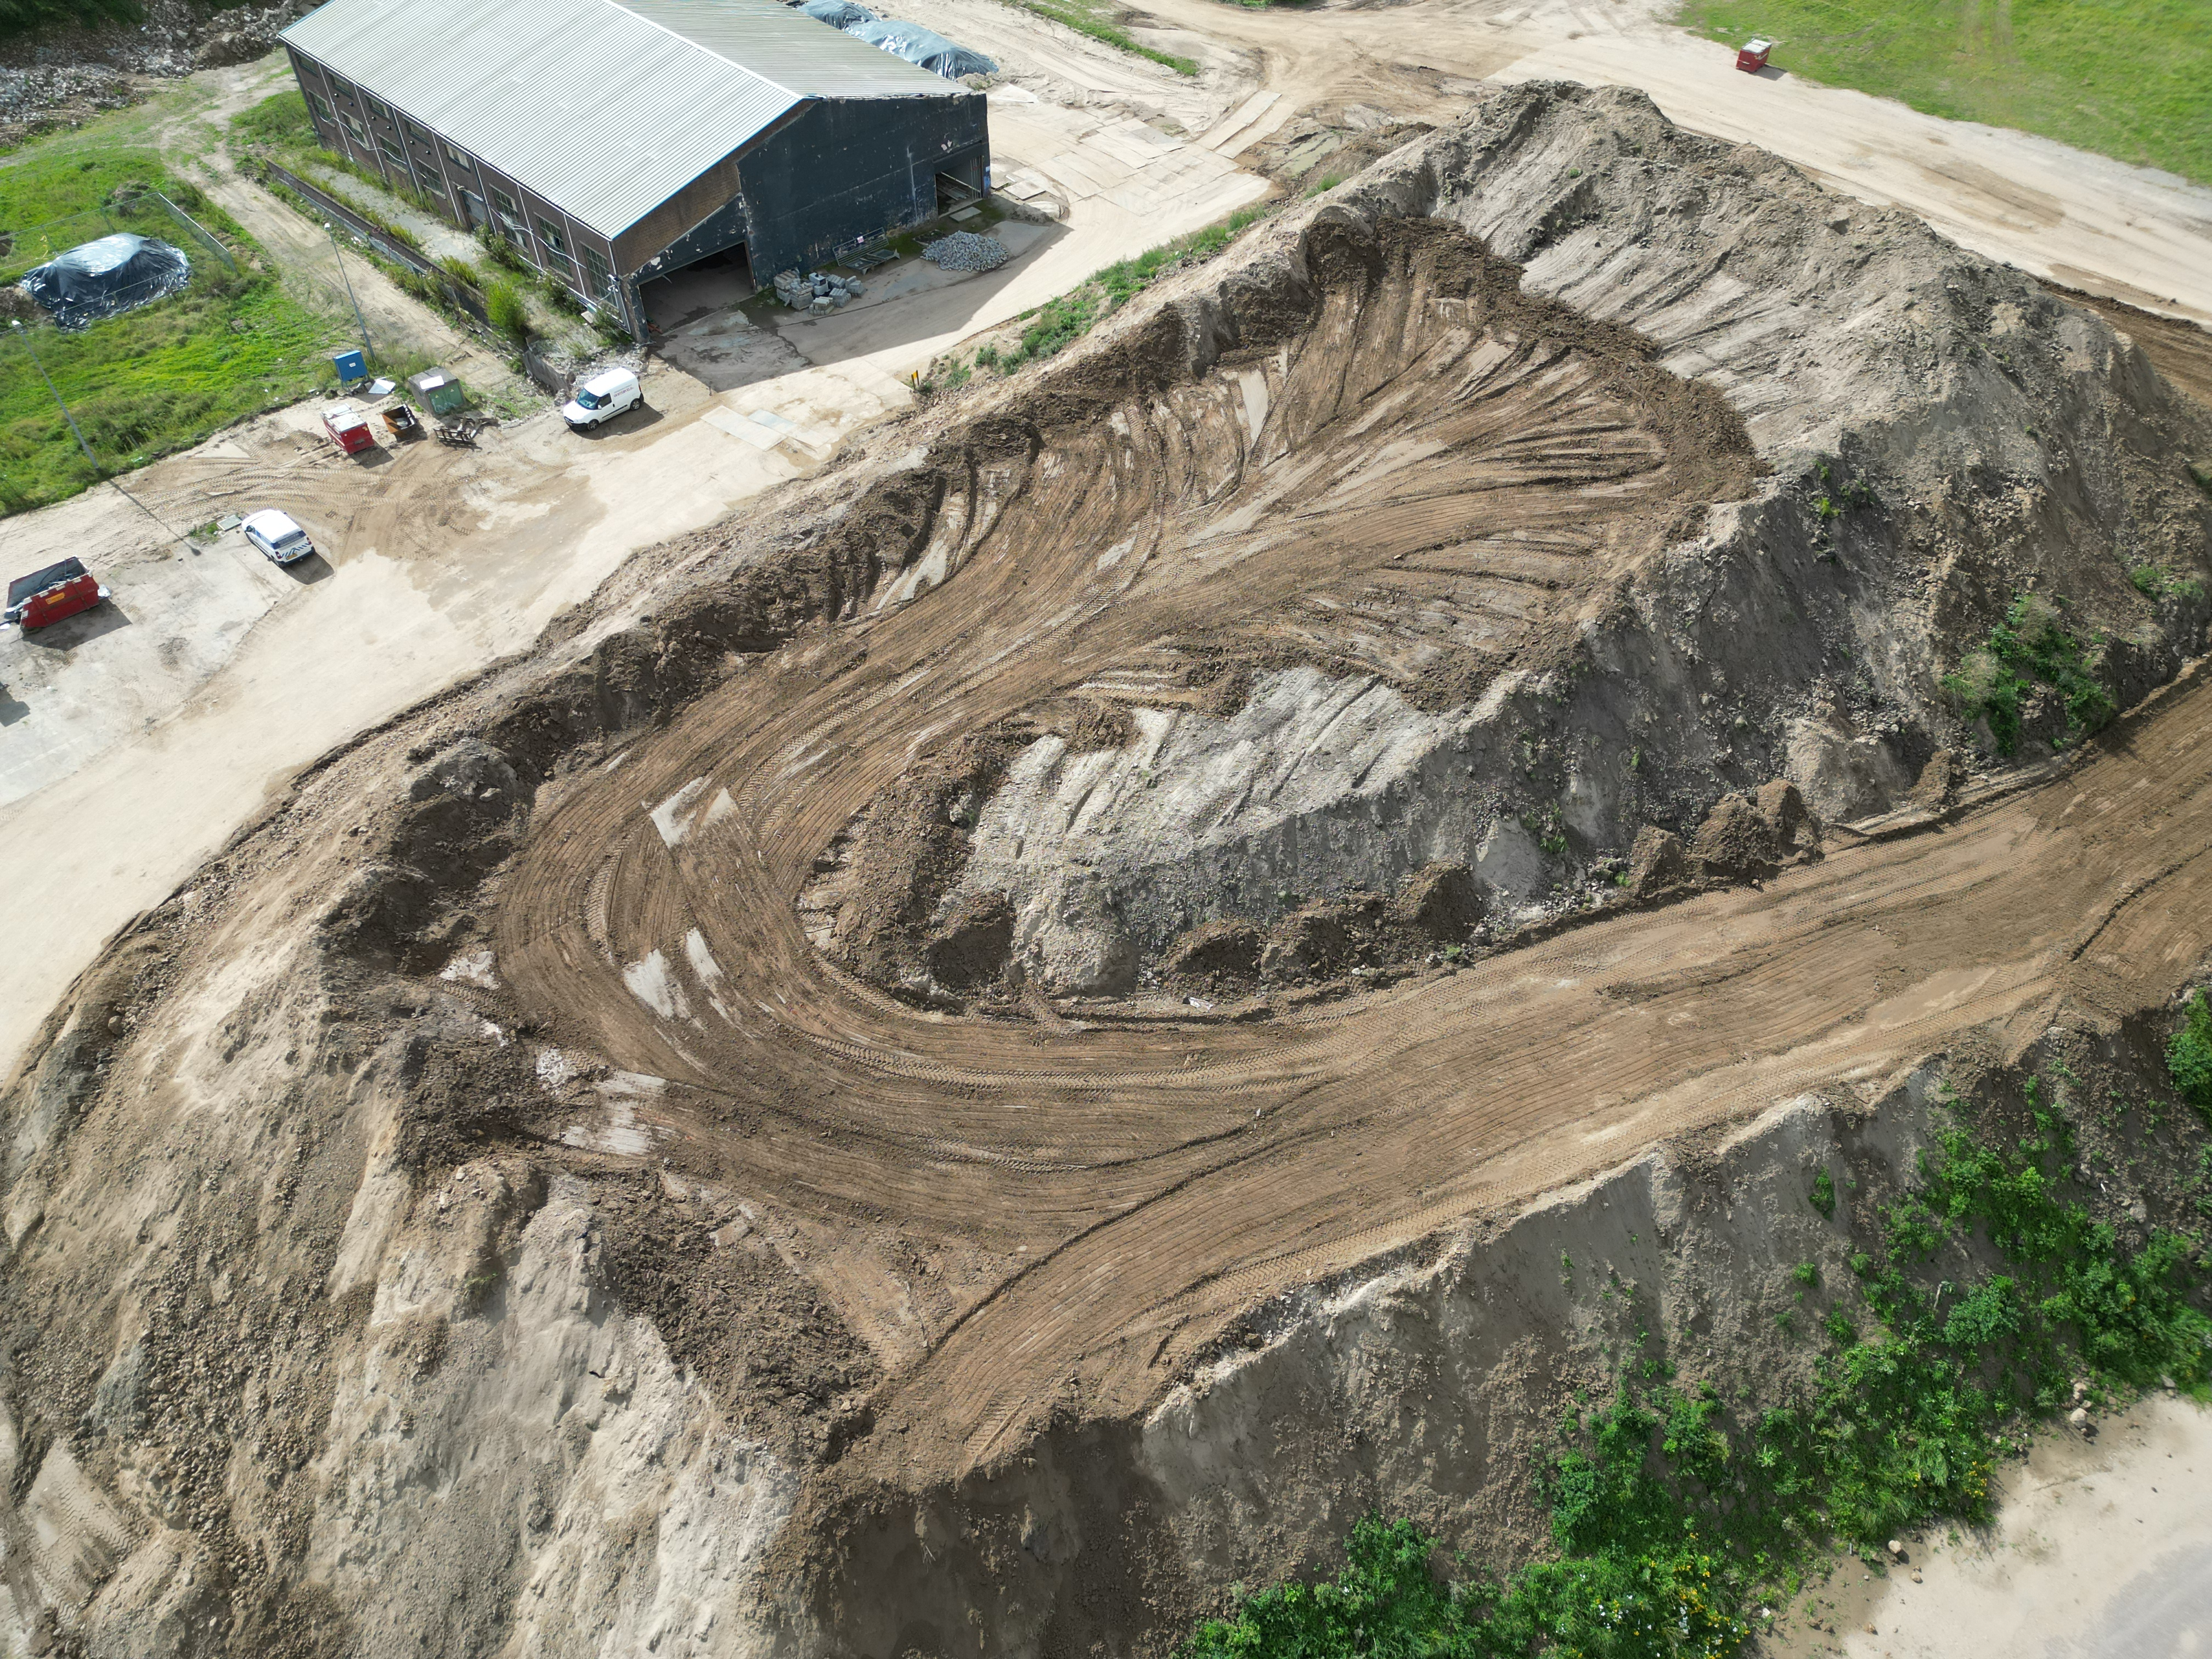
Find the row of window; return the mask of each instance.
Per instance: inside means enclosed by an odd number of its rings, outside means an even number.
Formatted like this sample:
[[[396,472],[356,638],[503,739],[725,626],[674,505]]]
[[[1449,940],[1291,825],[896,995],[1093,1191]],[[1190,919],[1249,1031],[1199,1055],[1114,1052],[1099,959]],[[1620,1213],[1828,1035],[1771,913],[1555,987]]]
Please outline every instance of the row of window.
[[[373,145],[393,166],[400,168],[414,185],[441,200],[447,198],[446,184],[434,167],[413,165],[401,143],[380,131],[372,132],[357,117],[336,108],[319,94],[310,89],[307,95],[316,112],[327,121],[335,120],[364,150]],[[356,102],[374,118],[389,123],[428,151],[441,148],[449,164],[465,172],[474,172],[472,161],[449,144],[439,146],[426,130],[391,111],[332,72],[325,70],[333,91]],[[566,234],[560,225],[541,215],[532,216],[544,268],[559,280],[574,283]],[[506,191],[487,182],[486,185],[501,228],[528,258],[532,248],[522,204]],[[590,291],[599,296],[619,301],[618,287],[610,263],[597,249],[582,249]],[[482,200],[465,190],[462,192],[481,210]]]

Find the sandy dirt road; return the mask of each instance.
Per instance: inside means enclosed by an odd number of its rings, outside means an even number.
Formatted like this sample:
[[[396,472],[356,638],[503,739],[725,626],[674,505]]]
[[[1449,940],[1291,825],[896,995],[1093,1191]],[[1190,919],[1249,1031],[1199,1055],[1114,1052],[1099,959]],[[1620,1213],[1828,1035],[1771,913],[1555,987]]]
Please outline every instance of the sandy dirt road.
[[[671,1084],[654,1111],[694,1164],[806,1216],[864,1220],[913,1240],[986,1241],[1018,1267],[970,1303],[888,1395],[870,1453],[936,1472],[985,1460],[1055,1402],[1109,1416],[1142,1409],[1231,1316],[1281,1284],[1344,1268],[1448,1223],[1590,1173],[1662,1137],[1735,1116],[1815,1085],[1880,1079],[1970,1029],[2045,1014],[2064,998],[2133,1010],[2182,983],[2203,949],[2195,920],[2212,888],[2212,757],[2200,744],[2212,694],[2194,681],[2116,732],[2068,779],[1913,840],[1847,848],[1771,886],[1596,923],[1473,969],[1359,1000],[1244,1022],[1144,1004],[1035,1022],[921,1015],[844,977],[812,949],[794,907],[824,845],[915,756],[1084,680],[1148,640],[1190,626],[1261,628],[1288,596],[1367,581],[1415,580],[1432,557],[1477,594],[1505,592],[1506,544],[1608,514],[1664,516],[1711,434],[1668,425],[1582,349],[1507,349],[1480,312],[1432,303],[1418,258],[1413,278],[1334,289],[1301,344],[1171,399],[1084,425],[1041,453],[984,467],[942,522],[979,526],[958,563],[952,534],[921,597],[849,624],[815,647],[754,665],[562,790],[541,812],[494,926],[495,970],[561,1044]]]
[[[1035,1259],[971,1310],[885,1403],[902,1458],[969,1466],[1055,1397],[1103,1413],[1141,1409],[1228,1316],[1282,1283],[1328,1274],[1449,1222],[1587,1175],[1663,1136],[1724,1120],[1817,1085],[1879,1079],[1969,1029],[2017,1017],[2029,1034],[2067,998],[2124,1009],[2155,1002],[2187,978],[2204,947],[2195,918],[2212,895],[2212,690],[2193,680],[2118,732],[2071,776],[1912,840],[1844,850],[1769,886],[1603,922],[1462,973],[1308,1015],[1237,1028],[1163,1016],[1059,1031],[913,1017],[830,975],[807,949],[789,909],[830,812],[808,809],[819,769],[790,733],[758,731],[773,689],[746,684],[689,715],[650,753],[572,798],[546,824],[501,923],[499,962],[528,1006],[623,1066],[690,1085],[668,1121],[725,1160],[732,1181],[809,1211],[864,1208],[918,1236],[991,1234]],[[650,815],[705,769],[702,829],[671,849]],[[712,802],[768,781],[799,798],[763,830]],[[684,1018],[658,1018],[646,1000],[674,983]]]
[[[1307,108],[1363,102],[1407,118],[1434,120],[1455,111],[1463,81],[1557,79],[1636,87],[1649,93],[1668,117],[1692,130],[1769,149],[1831,185],[1874,204],[1905,206],[1965,246],[2067,284],[2162,312],[2212,323],[2212,190],[2018,132],[1921,115],[1896,102],[1806,82],[1779,69],[1763,77],[1735,72],[1728,49],[1658,21],[1661,9],[1636,0],[1449,0],[1449,3],[1285,12],[1222,6],[1211,0],[1153,0],[1146,10],[1174,29],[1162,41],[1196,36],[1253,55],[1260,65],[1258,88],[1277,100],[1229,143],[1233,155]]]

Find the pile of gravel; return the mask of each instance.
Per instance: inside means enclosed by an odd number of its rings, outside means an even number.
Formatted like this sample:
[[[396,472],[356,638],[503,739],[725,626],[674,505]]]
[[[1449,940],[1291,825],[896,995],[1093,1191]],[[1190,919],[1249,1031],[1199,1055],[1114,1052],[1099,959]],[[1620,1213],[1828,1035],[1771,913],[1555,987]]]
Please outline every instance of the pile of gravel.
[[[964,231],[955,233],[924,246],[922,257],[951,271],[988,271],[1005,264],[1012,255],[1001,243],[989,236]]]

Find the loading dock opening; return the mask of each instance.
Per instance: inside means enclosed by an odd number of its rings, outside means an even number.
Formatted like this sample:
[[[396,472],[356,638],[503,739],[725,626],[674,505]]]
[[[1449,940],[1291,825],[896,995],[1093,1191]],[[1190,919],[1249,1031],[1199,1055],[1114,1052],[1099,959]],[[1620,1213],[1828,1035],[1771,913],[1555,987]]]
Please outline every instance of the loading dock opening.
[[[742,302],[757,290],[745,244],[736,243],[641,284],[638,291],[650,329],[663,332],[708,312]]]

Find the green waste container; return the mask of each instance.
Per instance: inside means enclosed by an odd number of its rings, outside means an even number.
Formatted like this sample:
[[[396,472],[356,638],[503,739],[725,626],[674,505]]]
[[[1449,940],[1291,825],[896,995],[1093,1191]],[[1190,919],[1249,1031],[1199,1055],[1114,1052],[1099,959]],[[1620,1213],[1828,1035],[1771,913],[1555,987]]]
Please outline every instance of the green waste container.
[[[466,404],[466,395],[461,383],[441,368],[434,368],[410,377],[407,384],[426,410],[434,415],[442,416],[459,410]]]

